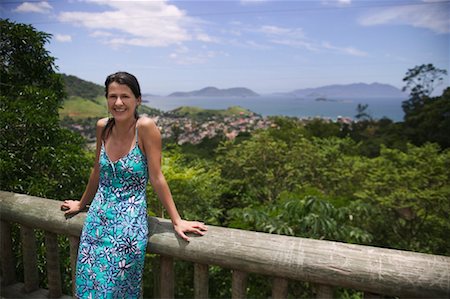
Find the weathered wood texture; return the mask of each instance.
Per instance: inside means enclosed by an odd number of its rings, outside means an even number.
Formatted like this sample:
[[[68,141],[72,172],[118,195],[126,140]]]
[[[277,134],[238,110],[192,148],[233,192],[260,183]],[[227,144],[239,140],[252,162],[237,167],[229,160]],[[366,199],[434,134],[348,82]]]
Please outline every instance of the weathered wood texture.
[[[197,299],[205,299],[209,298],[208,294],[209,286],[208,279],[209,281],[209,267],[208,265],[195,263],[194,266],[194,298]]]
[[[237,270],[233,270],[232,273],[232,299],[242,299],[246,298],[247,290],[247,285],[248,273],[241,271]]]
[[[210,226],[207,233],[204,237],[192,236],[190,243],[176,237],[170,221],[157,218],[150,217],[149,248],[151,252],[197,263],[216,265],[245,272],[251,272],[326,285],[350,288],[380,294],[404,297],[450,297],[450,257],[425,254],[335,242],[283,236]],[[0,220],[18,223],[60,234],[79,236],[86,213],[82,213],[66,220],[60,209],[61,202],[52,200],[0,191]]]
[[[10,285],[16,282],[15,263],[12,247],[11,229],[11,225],[4,221],[0,221],[0,249],[1,253],[0,255],[2,279],[2,286]]]
[[[20,230],[21,232],[21,236],[23,256],[24,278],[24,292],[31,292],[39,289],[39,275],[37,265],[37,253],[36,238],[35,233],[32,227],[22,226]]]
[[[174,282],[175,284],[174,275],[174,262],[172,257],[161,255],[160,258],[160,293],[159,298],[174,298]]]
[[[0,290],[0,297],[1,299],[10,298],[16,299],[20,298],[29,299],[45,299],[50,298],[49,295],[49,291],[44,289],[38,289],[34,291],[26,293],[24,290],[24,284],[22,283],[14,283],[14,284],[4,287],[3,286]],[[63,295],[58,299],[73,299],[73,297],[65,295]]]
[[[274,277],[272,280],[272,298],[275,299],[282,299],[287,298],[288,294],[288,280],[284,278]]]
[[[45,240],[46,254],[47,266],[48,280],[49,294],[49,298],[59,298],[62,294],[61,273],[60,269],[59,252],[58,242],[56,234],[49,232],[45,232]]]
[[[319,299],[332,299],[333,297],[333,289],[331,286],[323,285],[317,285],[315,286],[317,291],[316,294],[316,298]]]
[[[80,240],[79,237],[75,236],[69,236],[68,239],[69,239],[70,249],[70,262],[71,266],[72,284],[72,294],[75,294],[75,281],[76,269],[76,265],[78,253],[79,244]]]

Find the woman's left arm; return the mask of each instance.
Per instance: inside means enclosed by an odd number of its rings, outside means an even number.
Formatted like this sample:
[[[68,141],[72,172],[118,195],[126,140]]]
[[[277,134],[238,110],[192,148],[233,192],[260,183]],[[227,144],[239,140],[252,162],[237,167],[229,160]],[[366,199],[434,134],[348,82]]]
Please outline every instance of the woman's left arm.
[[[168,185],[161,169],[161,152],[162,145],[160,132],[154,121],[146,117],[140,117],[138,131],[140,136],[139,140],[142,145],[148,164],[148,168],[150,181],[159,199],[167,211],[170,217],[175,230],[181,238],[189,242],[189,237],[185,235],[185,232],[192,232],[200,235],[204,235],[207,228],[202,222],[194,221],[188,221],[181,219],[174,202]]]

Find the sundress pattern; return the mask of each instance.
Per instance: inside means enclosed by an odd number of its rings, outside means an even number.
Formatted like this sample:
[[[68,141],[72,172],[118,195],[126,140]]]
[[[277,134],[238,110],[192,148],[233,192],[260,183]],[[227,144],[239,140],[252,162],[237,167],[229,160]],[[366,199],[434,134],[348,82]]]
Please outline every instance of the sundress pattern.
[[[81,235],[76,270],[76,297],[81,298],[139,298],[141,290],[140,286],[142,277],[147,240],[148,227],[147,219],[146,187],[148,180],[147,160],[137,144],[137,127],[135,144],[128,154],[113,163],[107,156],[104,144],[102,146],[99,159],[100,169],[99,186],[88,212]]]

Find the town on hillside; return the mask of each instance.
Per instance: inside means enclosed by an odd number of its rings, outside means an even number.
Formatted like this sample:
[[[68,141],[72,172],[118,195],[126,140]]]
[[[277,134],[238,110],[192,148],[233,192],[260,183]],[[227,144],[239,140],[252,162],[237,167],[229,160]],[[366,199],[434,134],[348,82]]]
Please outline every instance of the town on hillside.
[[[223,136],[229,140],[232,140],[242,133],[250,133],[256,130],[265,129],[276,126],[270,117],[262,116],[252,112],[245,113],[240,111],[238,114],[224,116],[214,115],[204,118],[199,119],[188,115],[186,116],[175,115],[170,113],[165,113],[157,115],[149,115],[145,113],[141,114],[152,118],[156,123],[161,133],[163,139],[171,139],[176,141],[180,145],[187,143],[194,144],[200,143],[203,139],[207,138],[211,139],[217,136]],[[89,122],[63,122],[65,127],[78,132],[86,138],[90,143],[95,142],[95,119]],[[344,124],[350,124],[354,121],[348,117],[337,117],[336,122]],[[299,118],[298,121],[304,124],[316,118],[308,117],[306,118]],[[320,118],[325,122],[333,122],[333,120],[328,118]]]

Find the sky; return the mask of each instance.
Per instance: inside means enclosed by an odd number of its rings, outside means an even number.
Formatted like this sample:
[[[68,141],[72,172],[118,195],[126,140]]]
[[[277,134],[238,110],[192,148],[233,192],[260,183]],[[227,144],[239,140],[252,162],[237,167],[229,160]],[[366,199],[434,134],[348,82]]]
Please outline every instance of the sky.
[[[292,91],[296,89],[317,87],[334,84],[369,83],[382,83],[401,88],[405,85],[402,80],[408,70],[418,65],[431,63],[438,68],[450,71],[450,1],[434,0],[303,0],[292,1],[272,0],[211,1],[133,1],[79,0],[32,1],[0,0],[0,17],[32,25],[38,30],[52,34],[52,38],[46,47],[56,59],[57,71],[103,85],[106,76],[117,71],[128,71],[138,77],[143,93],[165,95],[177,91],[190,91],[212,86],[219,88],[246,87],[260,94]],[[436,95],[449,85],[450,79],[446,75],[444,83],[436,88]]]

